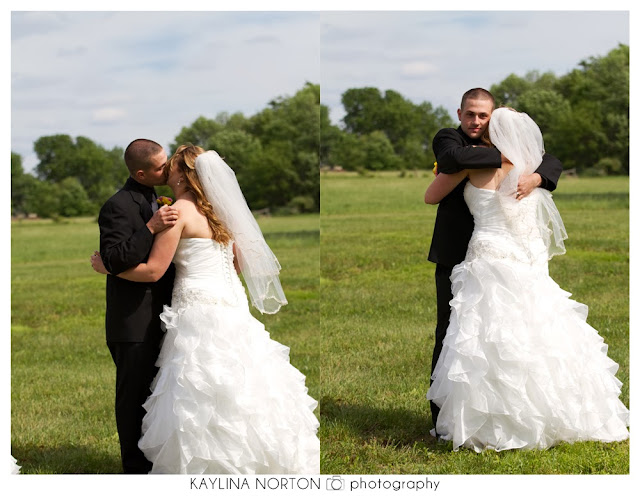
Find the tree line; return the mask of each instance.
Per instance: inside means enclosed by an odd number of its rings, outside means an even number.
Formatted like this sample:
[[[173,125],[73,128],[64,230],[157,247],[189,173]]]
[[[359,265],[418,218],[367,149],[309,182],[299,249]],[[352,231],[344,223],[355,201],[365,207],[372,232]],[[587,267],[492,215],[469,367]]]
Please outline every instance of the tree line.
[[[331,124],[328,106],[320,104],[320,85],[307,83],[292,96],[282,96],[270,101],[265,109],[250,117],[222,112],[214,118],[199,117],[190,125],[182,128],[170,146],[170,154],[181,144],[190,143],[218,151],[234,170],[252,210],[269,209],[278,212],[314,212],[319,210],[319,165],[360,171],[375,170],[431,169],[435,160],[431,145],[433,135],[443,127],[456,127],[457,123],[443,107],[435,107],[427,101],[416,104],[392,89],[382,92],[375,87],[351,88],[344,92],[341,99],[345,114],[340,125]],[[539,124],[544,136],[546,150],[559,158],[566,168],[586,175],[629,174],[629,46],[621,44],[606,55],[581,61],[575,69],[563,76],[532,71],[521,77],[513,74],[489,88],[494,95],[498,106],[506,105],[527,113]],[[24,172],[20,155],[11,153],[12,215],[34,213],[43,217],[89,215],[96,214],[101,206],[126,180],[128,172],[124,164],[122,147],[107,149],[85,137],[62,135],[40,137],[33,145],[39,162],[33,175]],[[169,188],[161,187],[158,193],[170,195]]]
[[[576,173],[588,175],[629,174],[629,46],[621,44],[604,56],[590,58],[579,63],[577,68],[559,78],[550,72],[542,73],[533,70],[522,77],[512,74],[489,89],[495,97],[497,106],[509,106],[528,114],[539,124],[544,136],[546,150],[559,158],[566,169],[575,169]],[[435,160],[430,141],[440,128],[459,126],[442,107],[434,108],[427,101],[416,105],[393,90],[382,91],[372,87],[348,89],[341,97],[345,113],[342,127],[331,124],[323,108],[321,116],[321,163],[328,166],[339,166],[347,170],[412,169],[429,169]]]
[[[189,143],[217,151],[233,169],[249,205],[254,210],[268,209],[284,213],[311,212],[319,210],[319,176],[318,171],[320,140],[320,88],[318,84],[307,83],[292,96],[282,96],[270,101],[265,109],[249,118],[240,113],[220,113],[214,118],[199,117],[190,125],[182,128],[171,145],[169,152],[173,153],[180,144]],[[24,172],[21,155],[11,152],[11,179],[12,183],[11,204],[12,215],[35,214],[44,217],[95,215],[105,201],[123,185],[129,174],[123,160],[124,150],[120,147],[107,149],[88,138],[58,135],[40,137],[33,145],[38,161],[34,175]],[[165,186],[156,188],[159,194],[171,196],[170,188]]]

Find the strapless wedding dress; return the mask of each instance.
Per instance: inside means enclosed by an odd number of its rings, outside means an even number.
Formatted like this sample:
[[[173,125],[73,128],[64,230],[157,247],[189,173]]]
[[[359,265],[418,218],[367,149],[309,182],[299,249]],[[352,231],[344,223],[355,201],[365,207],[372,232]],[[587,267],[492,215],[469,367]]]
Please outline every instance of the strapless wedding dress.
[[[231,242],[227,247],[210,239],[188,238],[180,240],[174,259],[176,273],[171,306],[165,306],[161,318],[166,332],[157,364],[159,371],[152,385],[152,393],[144,405],[146,409],[139,446],[153,465],[152,473],[191,474],[215,473],[220,474],[304,474],[319,473],[319,441],[316,434],[319,424],[313,412],[318,403],[307,394],[304,376],[289,363],[289,348],[270,339],[262,324],[250,314],[246,293],[234,268]]]
[[[436,428],[438,434],[453,442],[454,449],[464,446],[478,451],[493,450],[546,448],[563,441],[571,442],[585,440],[618,441],[628,438],[629,412],[619,398],[621,382],[614,376],[619,366],[607,356],[607,346],[596,330],[586,323],[587,307],[570,299],[570,294],[560,288],[548,275],[547,251],[536,227],[535,216],[541,191],[536,190],[521,202],[501,201],[495,191],[476,188],[469,182],[464,191],[465,199],[474,217],[475,226],[465,260],[454,268],[451,276],[453,297],[450,323],[427,397],[440,407]]]

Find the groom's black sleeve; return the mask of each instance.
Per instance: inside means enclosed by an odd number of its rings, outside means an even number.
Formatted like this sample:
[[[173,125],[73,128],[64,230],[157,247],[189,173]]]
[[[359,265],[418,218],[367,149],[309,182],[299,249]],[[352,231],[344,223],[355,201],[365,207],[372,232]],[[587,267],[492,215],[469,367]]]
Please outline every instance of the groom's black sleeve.
[[[438,164],[438,171],[447,174],[452,174],[465,169],[496,168],[501,168],[501,153],[495,148],[490,148],[479,146],[472,146],[467,143],[462,135],[456,129],[450,128],[446,128],[439,131],[435,136],[432,143],[433,150]]]
[[[116,275],[145,261],[149,255],[153,242],[153,236],[140,216],[138,207],[134,202],[129,206],[113,200],[113,196],[101,209],[98,221],[100,229],[100,254],[106,269],[112,274]]]
[[[558,181],[563,170],[563,166],[560,160],[553,156],[545,152],[542,162],[535,172],[541,176],[542,180],[541,187],[551,192],[556,189]]]
[[[465,169],[496,168],[501,167],[501,153],[495,148],[487,148],[479,146],[472,146],[467,143],[461,132],[452,128],[446,128],[439,131],[434,138],[432,144],[438,165],[438,171],[447,174],[452,174]],[[542,162],[536,171],[541,177],[542,181],[540,187],[552,192],[556,189],[558,181],[563,170],[563,166],[560,160],[545,152]]]

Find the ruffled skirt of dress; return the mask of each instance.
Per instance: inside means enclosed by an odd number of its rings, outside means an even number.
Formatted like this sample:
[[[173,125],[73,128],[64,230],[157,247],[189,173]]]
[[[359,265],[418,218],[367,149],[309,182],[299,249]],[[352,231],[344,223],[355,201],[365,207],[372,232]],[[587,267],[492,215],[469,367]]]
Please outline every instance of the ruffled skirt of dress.
[[[614,376],[619,366],[607,356],[607,346],[598,332],[586,323],[587,307],[570,299],[570,294],[563,290],[542,270],[515,263],[475,259],[456,265],[451,276],[453,294],[451,319],[427,397],[441,408],[436,424],[437,434],[453,442],[454,451],[463,446],[479,451],[486,449],[494,450],[547,448],[563,441],[570,442],[587,440],[618,441],[628,438],[629,411],[619,399],[621,382]]]
[[[304,474],[319,473],[319,441],[316,435],[319,424],[313,412],[318,403],[307,394],[304,375],[289,363],[289,348],[270,339],[262,324],[251,316],[247,308],[197,303],[181,308],[165,307],[161,316],[166,333],[157,364],[160,368],[152,386],[152,393],[144,405],[147,412],[144,418],[139,446],[153,465],[152,473],[195,474],[258,474],[265,473],[288,474]]]
[[[17,465],[17,461],[11,454],[10,456],[10,474],[20,474],[20,472],[21,466]]]

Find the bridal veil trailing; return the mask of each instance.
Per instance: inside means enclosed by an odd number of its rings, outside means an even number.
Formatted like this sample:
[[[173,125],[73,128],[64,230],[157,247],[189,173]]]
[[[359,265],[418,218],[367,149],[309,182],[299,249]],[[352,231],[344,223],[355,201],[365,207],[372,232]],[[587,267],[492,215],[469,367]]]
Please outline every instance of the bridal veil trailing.
[[[259,227],[244,198],[233,171],[216,152],[211,150],[199,155],[196,160],[195,168],[204,189],[207,198],[212,205],[217,216],[231,232],[235,243],[238,262],[249,292],[253,305],[263,313],[275,313],[287,302],[279,280],[280,264],[266,242]]]
[[[553,255],[563,253],[566,234],[561,218],[549,193],[537,187],[528,197],[518,201],[514,195],[519,176],[534,172],[544,153],[541,133],[529,116],[506,109],[498,109],[493,112],[490,123],[490,138],[497,148],[515,165],[497,190],[478,188],[468,181],[463,194],[476,223],[465,260],[452,269],[451,319],[427,396],[440,407],[436,428],[438,435],[453,441],[455,451],[462,446],[478,451],[489,450],[548,448],[558,443],[587,440],[618,441],[628,438],[629,411],[620,400],[621,382],[614,376],[619,366],[607,356],[607,346],[597,331],[586,322],[587,307],[575,301],[549,277],[548,261]]]
[[[216,152],[210,151],[198,155],[195,165],[196,172],[216,215],[231,233],[232,241],[224,244],[209,238],[182,238],[173,259],[176,270],[171,306],[165,306],[160,318],[166,332],[157,364],[159,371],[152,385],[152,393],[143,406],[147,412],[143,420],[140,448],[153,463],[153,473],[192,474],[319,474],[319,441],[316,435],[319,423],[313,412],[318,403],[307,394],[304,375],[289,363],[289,348],[271,339],[262,324],[251,315],[245,290],[234,268],[234,246],[253,304],[262,312],[275,314],[286,301],[279,280],[280,265],[268,246],[244,199],[233,172]]]

